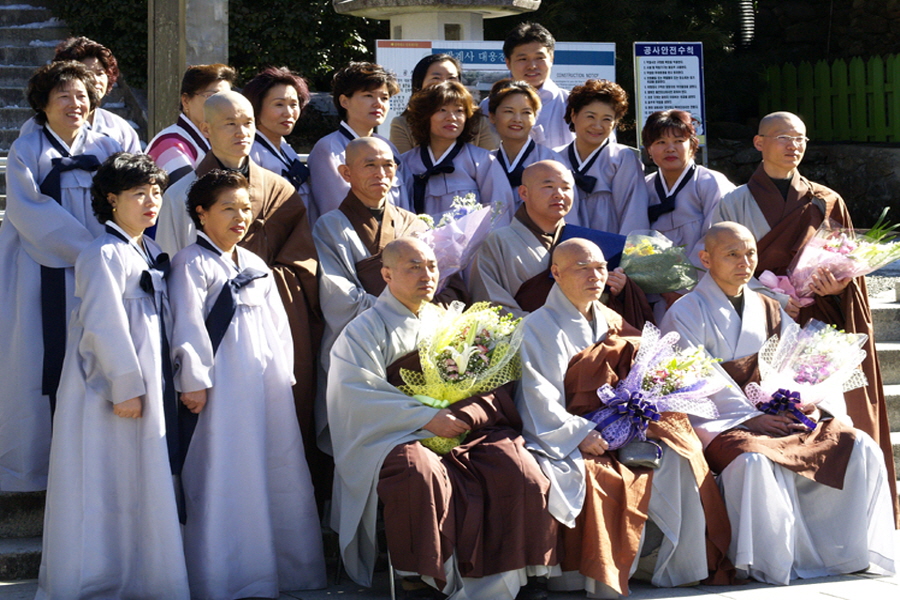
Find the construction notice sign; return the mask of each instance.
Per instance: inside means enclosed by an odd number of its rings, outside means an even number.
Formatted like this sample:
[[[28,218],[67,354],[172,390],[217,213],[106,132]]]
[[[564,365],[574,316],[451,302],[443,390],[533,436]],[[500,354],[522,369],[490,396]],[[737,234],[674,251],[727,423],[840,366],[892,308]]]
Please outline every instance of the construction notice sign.
[[[634,47],[637,134],[640,141],[640,131],[648,116],[654,112],[671,109],[687,110],[699,122],[696,126],[701,145],[705,145],[706,135],[704,72],[702,42],[635,42]]]
[[[469,90],[477,101],[486,96],[496,81],[510,76],[502,49],[503,41],[389,40],[378,40],[376,47],[376,62],[394,73],[400,86],[400,93],[391,98],[390,109],[385,125],[406,108],[411,92],[411,77],[413,69],[419,60],[427,55],[445,53],[456,57],[464,65],[461,81]],[[556,42],[551,78],[560,88],[570,90],[574,86],[583,84],[587,79],[600,79],[615,80],[615,43],[568,42]]]

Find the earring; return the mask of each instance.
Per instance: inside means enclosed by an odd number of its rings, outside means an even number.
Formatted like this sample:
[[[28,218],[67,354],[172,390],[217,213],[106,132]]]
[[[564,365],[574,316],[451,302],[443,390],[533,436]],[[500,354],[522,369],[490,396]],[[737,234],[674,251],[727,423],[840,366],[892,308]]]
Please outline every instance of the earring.
[[[115,206],[112,207],[112,212],[116,212],[116,210],[117,210]]]

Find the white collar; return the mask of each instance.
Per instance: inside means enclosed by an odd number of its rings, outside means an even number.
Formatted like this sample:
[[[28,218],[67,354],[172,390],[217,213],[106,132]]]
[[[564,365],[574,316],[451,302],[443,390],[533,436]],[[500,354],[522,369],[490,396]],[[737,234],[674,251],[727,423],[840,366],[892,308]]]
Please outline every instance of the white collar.
[[[197,231],[198,237],[201,236],[213,246],[228,263],[234,267],[239,271],[242,270],[242,261],[240,253],[237,246],[236,245],[234,251],[237,255],[237,263],[236,265],[229,253],[221,249],[208,235],[201,231]]]
[[[688,162],[677,180],[676,180],[671,188],[668,187],[665,179],[662,175],[661,171],[657,171],[657,175],[667,196],[671,193],[672,190],[677,189],[679,185],[688,173],[691,167],[694,163],[693,160]]]
[[[128,241],[130,245],[138,251],[148,264],[152,264],[153,261],[145,247],[138,243],[114,221],[110,219],[105,224],[121,233]]]
[[[65,142],[46,124],[45,129],[73,156],[80,154],[84,151],[84,147],[86,142],[86,132],[87,128],[83,126],[79,129],[73,142],[71,147]]]
[[[514,160],[510,160],[501,141],[499,150],[503,155],[506,160],[507,169],[510,174],[514,171],[516,166],[521,160],[531,143],[537,143],[529,137],[529,138],[520,150]]]
[[[610,140],[608,139],[605,141],[587,156],[584,160],[580,160],[575,140],[572,141],[575,158],[579,161],[577,168],[580,171],[583,167],[586,164],[599,152],[605,148],[609,146]]]
[[[436,159],[434,155],[430,146],[430,144],[427,149],[433,165],[437,165],[455,148],[456,144],[455,141],[440,157]]]
[[[362,137],[362,136],[352,129],[347,122],[343,121],[340,122],[340,127],[342,127],[345,129],[354,136],[354,140],[355,139]]]

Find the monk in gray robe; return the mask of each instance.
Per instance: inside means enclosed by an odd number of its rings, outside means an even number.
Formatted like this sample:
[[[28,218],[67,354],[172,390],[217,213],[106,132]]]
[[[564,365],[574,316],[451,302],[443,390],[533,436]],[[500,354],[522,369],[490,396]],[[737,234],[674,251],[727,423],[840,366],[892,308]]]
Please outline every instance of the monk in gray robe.
[[[411,238],[400,238],[384,247],[382,274],[388,286],[373,306],[347,325],[333,346],[327,389],[328,414],[336,468],[331,527],[339,531],[341,552],[348,574],[361,585],[370,585],[376,556],[376,522],[379,499],[383,504],[385,532],[392,565],[404,575],[420,574],[423,580],[455,599],[469,598],[514,599],[527,574],[545,575],[556,562],[556,525],[546,508],[549,483],[528,451],[520,434],[521,421],[506,387],[456,402],[446,409],[434,409],[400,391],[399,367],[416,370],[418,338],[433,330],[445,311],[431,303],[438,279],[436,260],[429,246]],[[435,436],[453,437],[468,430],[465,442],[441,456],[422,446],[417,440]]]
[[[594,597],[615,598],[628,592],[628,578],[638,569],[657,586],[674,586],[707,579],[716,584],[730,583],[733,570],[725,555],[730,534],[722,498],[704,460],[701,445],[683,413],[668,413],[648,428],[647,437],[661,441],[662,457],[660,468],[626,467],[612,454],[594,422],[582,416],[602,407],[596,390],[604,384],[616,385],[629,372],[639,344],[640,332],[598,301],[606,280],[606,262],[600,249],[588,240],[574,239],[561,243],[554,251],[551,270],[556,282],[544,306],[524,318],[521,352],[523,377],[515,395],[528,446],[551,481],[550,512],[568,528],[561,531],[565,549],[561,577],[550,580],[551,589],[585,589]],[[639,563],[642,553],[650,557]]]
[[[708,272],[694,290],[675,303],[661,322],[662,331],[677,331],[685,342],[704,347],[714,357],[720,359],[731,385],[713,396],[720,415],[714,419],[690,418],[704,446],[709,465],[718,474],[733,532],[729,555],[740,575],[773,584],[787,584],[793,579],[848,573],[868,569],[878,574],[894,573],[893,519],[887,475],[878,447],[868,435],[845,424],[843,396],[838,388],[834,396],[804,410],[816,425],[811,431],[791,415],[761,413],[741,391],[749,382],[760,382],[757,354],[765,341],[791,321],[775,300],[753,291],[747,285],[758,262],[756,242],[748,229],[734,222],[720,222],[709,229],[699,258]]]
[[[553,284],[550,274],[550,252],[558,242],[574,202],[575,184],[571,171],[557,161],[547,160],[531,164],[523,171],[522,184],[517,190],[522,202],[510,225],[496,230],[490,234],[476,255],[471,272],[469,285],[473,301],[490,301],[501,305],[504,309],[517,316],[523,316],[543,305]],[[644,293],[626,276],[621,268],[617,268],[608,275],[609,293],[605,299],[607,304],[622,315],[631,324],[640,328],[648,320],[652,321],[652,311]]]
[[[797,171],[807,147],[806,127],[800,118],[790,112],[775,112],[762,119],[753,145],[762,153],[762,162],[749,181],[724,197],[714,213],[712,222],[733,221],[746,226],[758,243],[759,258],[756,276],[767,270],[781,276],[785,275],[795,256],[805,245],[825,219],[833,219],[842,227],[853,228],[847,207],[840,195],[828,188],[810,181]],[[837,280],[826,267],[821,267],[813,276],[814,304],[801,308],[784,296],[779,296],[787,312],[802,325],[813,317],[845,331],[869,335],[865,346],[866,358],[862,365],[869,385],[845,393],[846,410],[854,426],[868,433],[882,449],[893,498],[895,519],[900,517],[897,504],[896,477],[887,411],[865,278]],[[755,289],[774,296],[755,281],[750,284]]]

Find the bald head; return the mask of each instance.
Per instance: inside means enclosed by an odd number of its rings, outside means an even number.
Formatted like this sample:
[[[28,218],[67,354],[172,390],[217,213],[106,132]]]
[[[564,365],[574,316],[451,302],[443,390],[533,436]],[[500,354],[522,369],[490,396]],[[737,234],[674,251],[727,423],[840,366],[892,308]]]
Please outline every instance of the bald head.
[[[522,184],[529,188],[539,185],[543,181],[551,180],[557,177],[570,181],[574,186],[574,179],[570,170],[558,161],[550,160],[545,160],[533,163],[524,169],[522,176]]]
[[[777,129],[784,126],[785,123],[794,125],[799,124],[805,132],[805,125],[801,119],[793,113],[786,111],[778,111],[769,114],[762,118],[759,124],[758,135],[771,135]]]
[[[431,301],[437,288],[438,278],[438,266],[434,253],[428,245],[415,238],[406,237],[395,240],[386,245],[382,253],[383,266],[381,272],[391,294],[416,315],[423,305]]]
[[[721,222],[712,226],[707,232],[704,238],[704,250],[700,250],[699,257],[702,265],[708,270],[708,274],[726,295],[734,297],[742,293],[743,288],[753,275],[758,263],[756,242],[751,232],[744,226],[735,222]]]
[[[345,149],[345,164],[349,164],[365,154],[386,153],[392,156],[391,149],[385,141],[379,138],[373,137],[361,137],[353,140],[348,143]]]
[[[228,115],[232,113],[237,109],[242,108],[253,116],[253,109],[251,104],[248,99],[238,92],[232,91],[223,91],[215,94],[209,97],[204,104],[204,120],[209,123],[223,115]]]
[[[583,262],[592,259],[596,259],[605,262],[602,251],[594,242],[581,238],[572,238],[561,243],[555,247],[551,259],[551,264],[557,265],[580,261]]]
[[[570,170],[557,161],[547,160],[531,164],[523,170],[522,185],[517,189],[530,219],[544,232],[553,232],[562,226],[565,217],[571,209],[574,201],[574,179]]]
[[[416,238],[410,237],[401,237],[392,241],[385,246],[382,252],[382,261],[384,266],[388,268],[394,268],[401,262],[406,255],[413,254],[419,254],[434,259],[434,253],[430,246]]]
[[[592,242],[584,239],[574,238],[557,245],[552,256],[551,272],[559,288],[569,301],[588,319],[592,318],[591,304],[601,298],[608,276],[606,260],[600,248]]]
[[[352,192],[367,208],[381,208],[392,190],[397,167],[392,150],[385,141],[374,137],[361,137],[352,141],[346,146],[344,164],[338,165],[338,171],[343,179],[349,183]]]
[[[755,246],[755,240],[749,229],[737,222],[726,221],[722,221],[711,226],[707,231],[704,237],[704,247],[707,252],[719,245],[735,240],[749,240]]]
[[[255,131],[254,111],[249,101],[241,94],[230,90],[212,95],[204,104],[204,122],[200,124],[200,129],[209,140],[212,152],[226,168],[237,169],[243,167],[252,147]]]

